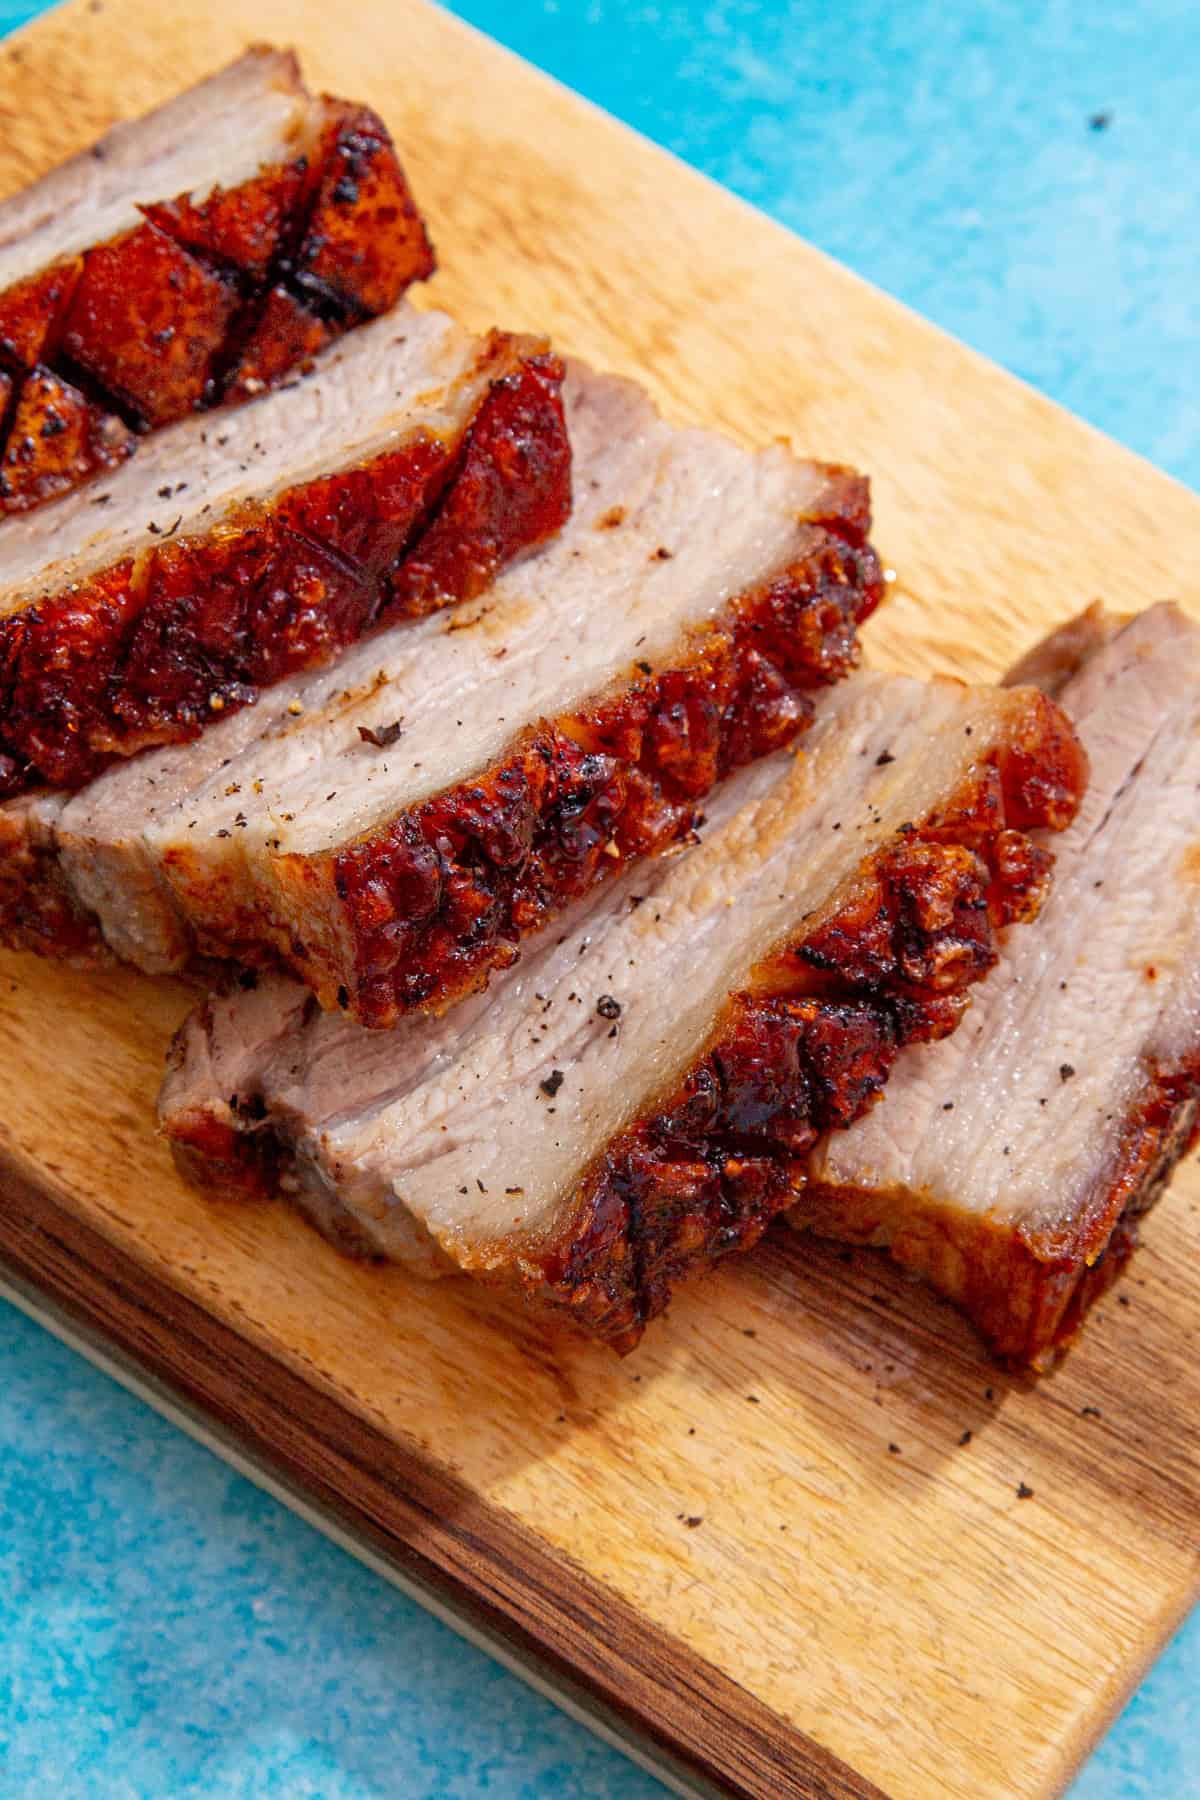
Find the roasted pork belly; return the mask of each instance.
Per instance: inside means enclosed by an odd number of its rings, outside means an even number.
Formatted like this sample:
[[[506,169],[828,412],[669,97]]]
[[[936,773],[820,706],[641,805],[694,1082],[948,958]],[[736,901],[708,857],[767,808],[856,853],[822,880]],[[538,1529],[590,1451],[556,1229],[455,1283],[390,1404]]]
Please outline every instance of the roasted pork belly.
[[[69,788],[83,783],[109,762],[158,743],[187,740],[288,674],[323,663],[363,633],[479,593],[507,561],[558,530],[570,505],[570,452],[561,405],[562,367],[541,342],[497,333],[481,341],[443,315],[402,306],[341,341],[308,380],[274,390],[230,415],[193,415],[154,435],[133,464],[0,532],[0,791],[17,792],[41,780]]]
[[[668,427],[633,384],[574,370],[566,394],[576,463],[574,512],[561,537],[502,576],[476,605],[362,642],[322,674],[284,683],[192,745],[153,753],[107,774],[80,795],[27,798],[0,810],[0,930],[10,942],[74,952],[97,940],[148,970],[182,967],[196,952],[291,966],[329,1007],[382,1027],[412,1008],[440,1009],[514,959],[521,939],[629,860],[686,837],[699,804],[720,776],[789,742],[812,716],[812,691],[843,676],[857,657],[856,627],[881,597],[880,567],[867,542],[867,483],[845,470],[798,461],[779,447],[755,455],[709,433]]]
[[[848,1125],[877,1098],[901,1050],[954,1029],[972,985],[996,962],[998,929],[1037,913],[1053,858],[1025,833],[1072,818],[1084,780],[1084,758],[1061,712],[1038,691],[978,689],[862,673],[821,697],[816,724],[800,745],[741,771],[714,793],[693,842],[592,892],[511,969],[452,1013],[373,1033],[319,1009],[299,985],[274,975],[205,1003],[181,1030],[162,1095],[161,1119],[188,1174],[218,1185],[289,1192],[341,1246],[405,1262],[424,1273],[455,1269],[500,1283],[626,1350],[683,1277],[752,1242],[788,1203],[822,1134]]]
[[[1200,631],[1173,606],[1159,605],[1122,628],[1093,610],[1049,641],[1016,672],[1057,689],[1091,759],[1091,785],[1075,823],[1055,840],[1056,878],[1038,928],[1016,940],[953,1039],[909,1053],[898,1068],[882,1106],[816,1151],[792,1221],[830,1236],[881,1246],[963,1306],[1001,1356],[1019,1364],[1045,1365],[1074,1334],[1092,1301],[1111,1282],[1136,1240],[1137,1220],[1158,1195],[1194,1133],[1200,1083]]]
[[[433,254],[385,126],[370,109],[306,92],[293,55],[260,47],[151,114],[118,126],[92,148],[0,206],[0,512],[26,512],[125,459],[142,434],[200,408],[242,400],[285,377],[344,331],[390,308],[410,283],[433,272]]]

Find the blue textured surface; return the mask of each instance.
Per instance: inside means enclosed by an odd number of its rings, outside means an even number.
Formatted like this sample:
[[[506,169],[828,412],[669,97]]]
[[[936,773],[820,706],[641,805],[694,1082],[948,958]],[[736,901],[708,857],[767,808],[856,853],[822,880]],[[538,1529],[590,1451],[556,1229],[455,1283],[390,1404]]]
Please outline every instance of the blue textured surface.
[[[1194,124],[1200,44],[1195,0],[1126,0],[1102,12],[1080,1],[844,0],[841,5],[612,0],[461,0],[461,13],[1193,485],[1200,486],[1200,145]],[[257,1796],[438,1799],[651,1800],[660,1788],[17,1314],[0,1311],[0,1796]],[[1078,1783],[1071,1800],[1166,1800],[1200,1794],[1200,1621],[1194,1620],[1163,1659]],[[42,9],[0,0],[0,30]]]

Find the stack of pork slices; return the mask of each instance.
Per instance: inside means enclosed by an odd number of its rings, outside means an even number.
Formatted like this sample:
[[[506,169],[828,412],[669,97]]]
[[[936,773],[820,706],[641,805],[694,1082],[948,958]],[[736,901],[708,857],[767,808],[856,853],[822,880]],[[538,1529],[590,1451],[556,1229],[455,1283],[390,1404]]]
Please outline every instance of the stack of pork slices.
[[[0,207],[0,371],[5,401],[0,534],[0,939],[23,950],[192,974],[212,987],[176,1038],[159,1109],[182,1169],[217,1192],[284,1194],[346,1252],[477,1277],[626,1351],[682,1280],[757,1239],[774,1217],[889,1249],[967,1307],[1006,1357],[1045,1362],[1070,1335],[1190,1136],[1200,1086],[1200,911],[1194,847],[1200,636],[1169,606],[1123,626],[1091,613],[1000,689],[858,671],[858,630],[883,596],[864,480],[850,470],[667,425],[637,386],[563,362],[546,342],[497,330],[482,339],[401,297],[434,259],[385,127],[367,108],[307,94],[291,56],[261,48]],[[1083,1040],[1098,1002],[1114,1009],[1101,1063]]]

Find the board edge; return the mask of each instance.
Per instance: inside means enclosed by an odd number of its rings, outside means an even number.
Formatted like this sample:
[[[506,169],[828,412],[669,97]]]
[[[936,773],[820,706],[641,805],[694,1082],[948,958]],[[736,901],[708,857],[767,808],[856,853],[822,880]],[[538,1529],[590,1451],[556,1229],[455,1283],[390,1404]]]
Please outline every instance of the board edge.
[[[186,1420],[192,1419],[209,1447],[240,1457],[252,1478],[269,1482],[285,1503],[293,1493],[316,1523],[461,1632],[683,1793],[761,1800],[888,1800],[883,1791],[676,1639],[652,1629],[623,1599],[418,1453],[386,1435],[128,1255],[0,1155],[0,1274],[35,1313],[47,1310],[65,1335],[76,1335]]]

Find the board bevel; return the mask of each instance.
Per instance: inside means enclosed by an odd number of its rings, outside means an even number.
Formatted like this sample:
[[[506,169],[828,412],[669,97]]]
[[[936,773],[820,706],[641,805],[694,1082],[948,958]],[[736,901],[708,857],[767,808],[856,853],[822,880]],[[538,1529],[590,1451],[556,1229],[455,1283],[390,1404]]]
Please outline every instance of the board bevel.
[[[0,959],[0,1059],[7,1091],[0,1131],[0,1251],[18,1274],[235,1432],[366,1541],[662,1757],[693,1786],[743,1794],[1050,1795],[1063,1783],[1197,1591],[1200,1379],[1193,1350],[1200,1286],[1193,1170],[1156,1215],[1125,1298],[1106,1301],[1081,1349],[1040,1389],[998,1378],[960,1321],[874,1260],[780,1238],[686,1296],[627,1365],[500,1317],[487,1296],[345,1265],[280,1208],[214,1208],[180,1187],[149,1124],[163,1045],[189,999],[181,987]],[[431,296],[474,323],[549,329],[563,347],[646,379],[669,413],[861,464],[875,480],[878,539],[900,578],[869,639],[876,662],[989,677],[1056,620],[1097,595],[1122,608],[1179,597],[1200,549],[1200,501],[729,197],[421,0],[362,8],[354,28],[307,0],[167,13],[127,0],[75,0],[0,51],[6,121],[0,179],[8,189],[238,52],[249,34],[297,44],[311,82],[373,102],[391,123],[443,258]]]

